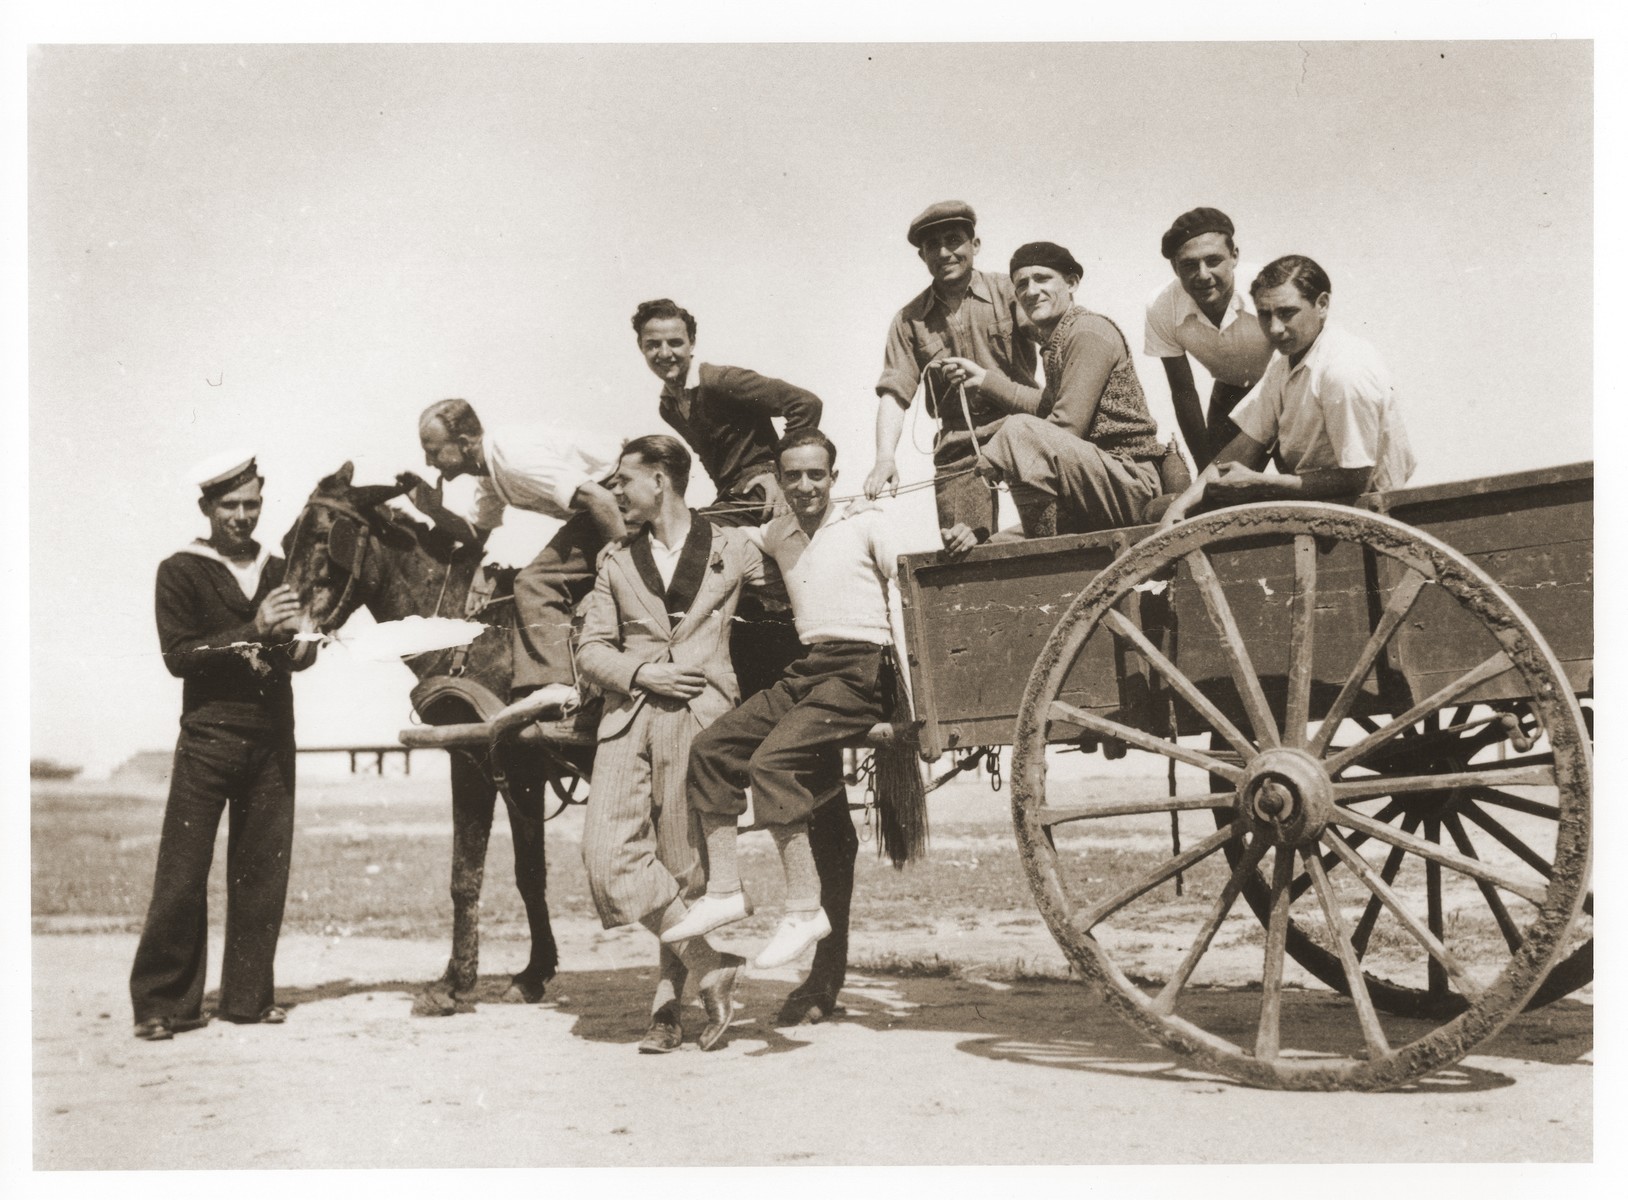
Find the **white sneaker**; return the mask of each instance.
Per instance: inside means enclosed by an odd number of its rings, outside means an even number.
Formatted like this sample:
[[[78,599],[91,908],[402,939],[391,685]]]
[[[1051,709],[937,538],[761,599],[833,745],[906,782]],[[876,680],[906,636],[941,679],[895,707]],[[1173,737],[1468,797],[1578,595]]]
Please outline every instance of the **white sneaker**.
[[[753,961],[756,968],[771,968],[785,965],[797,959],[817,942],[832,932],[832,925],[822,907],[809,917],[786,916],[782,920],[770,940]]]
[[[703,895],[676,924],[661,933],[660,942],[670,944],[706,934],[723,926],[742,920],[753,912],[753,904],[742,890],[726,896]]]

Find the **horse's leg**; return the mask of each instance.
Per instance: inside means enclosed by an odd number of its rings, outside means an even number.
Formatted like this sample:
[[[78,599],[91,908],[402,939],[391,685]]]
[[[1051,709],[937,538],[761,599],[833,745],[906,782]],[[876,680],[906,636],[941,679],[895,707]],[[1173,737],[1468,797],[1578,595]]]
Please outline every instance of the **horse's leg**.
[[[524,970],[514,976],[502,999],[512,1003],[537,1003],[543,999],[546,984],[556,974],[558,955],[548,911],[546,891],[546,854],[543,813],[547,797],[544,784],[539,778],[533,786],[511,787],[510,794],[514,802],[508,813],[513,837],[516,886],[525,905],[531,937],[530,959]]]
[[[809,820],[809,839],[821,885],[821,903],[831,923],[832,933],[818,942],[809,976],[789,994],[776,1019],[778,1025],[817,1023],[837,1011],[837,996],[845,982],[851,905],[858,840],[848,809],[845,793],[839,792],[834,798],[813,811]]]
[[[453,930],[451,958],[442,977],[427,987],[415,1004],[414,1012],[423,1015],[446,1015],[472,1009],[466,997],[474,988],[478,973],[479,947],[479,908],[485,862],[497,790],[482,767],[469,753],[453,752],[451,758],[453,829],[453,851],[450,892],[453,904]]]

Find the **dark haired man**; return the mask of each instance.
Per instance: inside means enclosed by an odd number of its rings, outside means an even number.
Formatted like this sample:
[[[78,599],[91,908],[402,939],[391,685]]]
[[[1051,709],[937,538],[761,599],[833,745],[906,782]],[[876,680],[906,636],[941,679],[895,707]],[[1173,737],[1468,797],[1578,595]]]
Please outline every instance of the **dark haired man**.
[[[1009,278],[974,270],[973,261],[980,248],[973,208],[958,200],[931,205],[911,222],[906,237],[932,276],[932,285],[898,311],[888,331],[883,372],[877,384],[876,460],[864,484],[864,494],[872,500],[898,481],[895,456],[908,408],[925,381],[925,408],[941,424],[934,445],[935,493],[941,532],[962,524],[981,542],[998,527],[998,494],[973,473],[976,463],[974,440],[985,442],[1008,414],[1038,412],[1042,394],[1035,381],[1036,347],[1027,335]]]
[[[716,525],[684,504],[691,457],[677,438],[652,434],[627,443],[608,486],[634,536],[602,552],[594,588],[586,603],[577,657],[583,676],[605,692],[592,790],[585,817],[582,851],[593,900],[606,928],[639,922],[658,937],[678,924],[704,888],[698,827],[686,801],[686,766],[693,736],[731,708],[740,697],[729,653],[729,629],[744,586],[765,585],[763,558],[746,531]],[[641,1053],[666,1053],[680,1047],[682,997],[688,975],[695,974],[707,1019],[698,1041],[703,1051],[717,1047],[733,1016],[733,991],[740,961],[696,935],[661,947],[660,974]]]
[[[1196,508],[1274,499],[1342,499],[1403,486],[1415,465],[1393,384],[1383,362],[1371,344],[1328,322],[1332,283],[1320,265],[1305,256],[1289,255],[1271,262],[1255,279],[1251,288],[1260,326],[1276,352],[1260,382],[1232,413],[1239,432],[1167,511],[1160,528],[1174,524]],[[1261,469],[1273,458],[1281,473],[1267,475]]]
[[[602,483],[614,471],[620,452],[620,440],[604,434],[573,431],[557,427],[494,433],[486,429],[468,401],[450,398],[428,406],[420,416],[418,431],[426,462],[445,480],[468,474],[477,477],[476,494],[467,512],[453,512],[443,503],[441,481],[432,488],[412,472],[402,473],[397,481],[412,488],[409,499],[438,527],[467,543],[483,542],[510,506],[561,520],[562,524],[535,559],[520,570],[513,583],[516,623],[510,705],[493,720],[513,721],[549,706],[575,703],[576,693],[570,639],[574,607],[593,585],[595,557],[606,543],[624,536],[625,528],[615,499]]]
[[[732,525],[759,524],[773,515],[780,498],[774,474],[774,447],[778,437],[772,419],[782,418],[787,433],[818,427],[823,405],[816,395],[795,385],[742,368],[695,361],[696,323],[694,316],[668,298],[641,302],[631,320],[639,347],[650,370],[663,382],[659,410],[661,417],[684,438],[714,483],[718,499],[708,515],[716,523]]]
[[[183,682],[182,715],[158,852],[152,896],[130,978],[136,1038],[159,1041],[206,1022],[202,1009],[207,959],[207,884],[222,810],[228,812],[227,913],[218,1015],[236,1023],[281,1024],[286,1014],[275,1003],[273,965],[287,889],[294,817],[294,713],[289,671],[300,668],[289,651],[299,617],[299,599],[281,582],[285,564],[252,539],[261,511],[262,482],[254,459],[233,455],[201,468],[199,508],[209,523],[210,537],[190,542],[159,565],[156,584],[156,621],[165,666]]]
[[[1260,328],[1248,291],[1236,285],[1238,274],[1251,279],[1257,268],[1240,264],[1232,219],[1219,210],[1202,206],[1179,215],[1161,238],[1161,252],[1176,276],[1148,300],[1145,319],[1144,354],[1160,358],[1168,380],[1177,422],[1197,468],[1201,471],[1238,430],[1229,419],[1230,411],[1263,374],[1273,350]],[[1198,360],[1213,380],[1207,413],[1201,406],[1188,355]]]
[[[700,814],[708,851],[707,893],[664,938],[695,937],[744,917],[752,910],[740,882],[735,852],[736,820],[745,809],[744,787],[752,787],[754,817],[774,836],[786,877],[785,917],[755,961],[760,968],[786,964],[832,932],[835,924],[823,907],[831,891],[816,874],[807,825],[811,813],[831,803],[845,805],[839,749],[886,718],[883,675],[886,651],[893,641],[886,586],[896,573],[896,555],[889,544],[886,513],[868,502],[831,506],[837,448],[821,432],[809,430],[787,435],[778,446],[778,477],[790,510],[760,530],[763,553],[775,562],[789,594],[797,631],[808,650],[780,681],[722,717],[697,736],[690,754],[688,795],[691,808]],[[797,1013],[782,1012],[782,1019],[818,1019],[834,1011],[843,966],[817,962],[808,980],[793,993]],[[851,875],[840,897],[845,907],[851,888]]]
[[[1067,249],[1051,242],[1031,242],[1017,249],[1008,268],[1017,298],[1042,340],[1046,381],[1038,415],[1018,414],[1008,417],[983,449],[984,458],[1008,483],[1027,537],[1128,526],[1137,523],[1160,488],[1159,459],[1163,456],[1125,337],[1113,320],[1074,304],[1074,294],[1084,270]],[[960,524],[944,533],[945,548],[958,553],[974,543],[973,533]]]

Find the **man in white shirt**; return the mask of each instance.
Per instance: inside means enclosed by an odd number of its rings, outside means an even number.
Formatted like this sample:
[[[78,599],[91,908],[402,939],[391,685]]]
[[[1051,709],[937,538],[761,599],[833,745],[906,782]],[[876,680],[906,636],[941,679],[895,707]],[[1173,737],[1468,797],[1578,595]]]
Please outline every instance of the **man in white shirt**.
[[[1366,341],[1328,324],[1331,284],[1324,270],[1310,258],[1293,254],[1271,262],[1251,285],[1260,326],[1277,352],[1260,382],[1231,414],[1240,431],[1169,509],[1160,525],[1167,528],[1202,504],[1210,507],[1274,499],[1344,499],[1404,485],[1416,465],[1389,375],[1377,352]],[[1269,459],[1274,457],[1280,474],[1262,473]]]
[[[419,419],[419,435],[426,462],[445,480],[468,474],[478,477],[474,500],[466,512],[456,512],[444,506],[440,481],[432,488],[410,472],[398,478],[411,487],[410,500],[439,527],[466,543],[480,543],[500,524],[509,505],[564,521],[537,557],[519,572],[513,584],[517,618],[510,706],[503,719],[574,701],[576,694],[570,640],[573,610],[592,585],[599,549],[626,533],[616,501],[603,483],[615,471],[621,448],[620,439],[557,428],[494,435],[485,429],[467,400],[447,399],[428,406]]]
[[[1203,470],[1238,430],[1228,418],[1234,406],[1262,376],[1273,349],[1261,330],[1249,293],[1236,285],[1237,278],[1252,279],[1257,268],[1240,264],[1231,218],[1217,209],[1201,207],[1179,215],[1161,239],[1161,251],[1177,277],[1159,289],[1147,302],[1143,353],[1161,359],[1169,384],[1177,422],[1198,470]],[[1188,356],[1197,359],[1213,380],[1207,413],[1202,409]]]

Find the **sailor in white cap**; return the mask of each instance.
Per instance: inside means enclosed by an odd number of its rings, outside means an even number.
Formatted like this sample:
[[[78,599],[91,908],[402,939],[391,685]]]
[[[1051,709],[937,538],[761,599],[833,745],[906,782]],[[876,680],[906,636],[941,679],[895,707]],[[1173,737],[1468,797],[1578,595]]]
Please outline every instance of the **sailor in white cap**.
[[[274,1001],[273,963],[287,887],[294,814],[294,726],[290,671],[299,668],[290,652],[298,614],[298,597],[281,583],[284,565],[252,538],[261,513],[262,480],[253,456],[237,453],[214,457],[196,468],[200,510],[209,522],[210,536],[190,542],[159,565],[155,606],[161,651],[168,670],[184,681],[181,721],[157,860],[152,898],[129,982],[137,1038],[163,1041],[209,1020],[202,1008],[207,956],[207,883],[221,812],[229,811],[225,948],[220,980],[219,1016],[240,1023],[282,1023],[286,1014]]]

